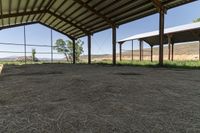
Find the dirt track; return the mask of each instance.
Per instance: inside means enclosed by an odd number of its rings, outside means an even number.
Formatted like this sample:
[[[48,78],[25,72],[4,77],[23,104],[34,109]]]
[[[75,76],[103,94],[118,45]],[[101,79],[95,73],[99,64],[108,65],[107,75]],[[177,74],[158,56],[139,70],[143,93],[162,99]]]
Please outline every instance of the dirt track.
[[[23,133],[27,133],[31,132],[36,133],[40,132],[45,133],[200,133],[200,70],[160,69],[162,68],[148,68],[130,67],[126,66],[120,67],[102,66],[94,65],[90,66],[86,65],[62,65],[55,64],[53,65],[35,65],[13,66],[4,66],[3,72],[0,78],[0,133],[11,133],[16,132]]]

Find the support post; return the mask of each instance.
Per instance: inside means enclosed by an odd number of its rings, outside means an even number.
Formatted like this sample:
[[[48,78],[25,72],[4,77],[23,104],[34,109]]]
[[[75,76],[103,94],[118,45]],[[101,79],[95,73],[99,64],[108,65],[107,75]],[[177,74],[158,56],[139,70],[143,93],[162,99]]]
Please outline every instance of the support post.
[[[133,60],[133,39],[132,41],[132,62]]]
[[[174,61],[174,43],[172,43],[172,56],[171,60]]]
[[[168,36],[168,59],[170,62],[171,58],[171,38],[172,37]]]
[[[151,62],[153,62],[153,45],[151,45]]]
[[[140,61],[144,60],[143,59],[143,41],[141,40],[139,41],[140,45]]]
[[[88,35],[88,64],[91,64],[91,35]]]
[[[200,60],[200,39],[199,41],[199,62]]]
[[[24,57],[25,65],[27,62],[26,49],[26,26],[24,24]]]
[[[116,65],[116,27],[113,26],[112,29],[112,43],[113,51],[112,49],[113,56],[113,60],[112,58],[113,62],[113,65]]]
[[[164,33],[164,15],[165,15],[163,10],[160,10],[159,15],[159,65],[162,66],[163,66],[163,47]]]
[[[51,63],[53,63],[53,30],[51,28]]]
[[[119,43],[119,51],[120,57],[120,61],[122,61],[122,43]]]
[[[76,64],[76,47],[75,49],[76,45],[75,42],[76,44],[76,40],[74,39],[72,39],[73,43],[73,64]]]

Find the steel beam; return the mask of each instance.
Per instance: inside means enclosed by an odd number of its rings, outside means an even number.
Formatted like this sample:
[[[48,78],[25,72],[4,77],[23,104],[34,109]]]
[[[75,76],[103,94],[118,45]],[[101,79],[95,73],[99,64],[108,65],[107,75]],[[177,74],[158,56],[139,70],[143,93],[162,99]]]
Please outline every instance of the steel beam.
[[[24,26],[24,57],[25,65],[27,61],[26,52],[26,26]]]
[[[88,64],[91,64],[91,35],[88,35]]]
[[[141,40],[139,40],[140,50],[140,61],[144,60],[143,59],[143,41]]]
[[[132,56],[131,54],[132,58],[132,62],[133,60],[133,53],[134,55],[133,51],[134,53],[133,49],[134,45],[133,47],[134,43],[133,45],[133,39],[132,41]]]
[[[172,41],[172,56],[171,60],[174,61],[174,43]]]
[[[76,40],[74,39],[72,39],[73,45],[73,64],[76,64]]]
[[[51,28],[51,63],[53,63],[53,30]]]
[[[78,29],[79,29],[87,35],[92,34],[90,32],[78,25],[77,25],[70,21],[55,13],[51,11],[48,11],[49,14],[54,16],[62,21],[71,25],[77,28]]]
[[[165,15],[163,11],[160,11],[159,14],[159,65],[162,66],[163,66],[163,48],[164,34],[164,15]]]
[[[65,33],[66,32],[60,31],[57,29],[44,23],[40,22],[37,22],[40,24],[44,26],[54,30],[68,37],[72,40],[74,39],[74,37],[70,35]]]
[[[120,57],[120,61],[122,61],[122,43],[119,43],[119,51]]]
[[[171,36],[168,36],[168,60],[171,60]]]
[[[199,41],[199,62],[200,60],[200,39]]]
[[[121,62],[122,60],[122,47],[123,43],[126,43],[124,42],[118,42],[119,46],[119,58]]]
[[[151,45],[151,62],[153,62],[153,45]]]
[[[1,27],[0,26],[0,30],[11,28],[13,28],[26,25],[30,25],[38,23],[37,21],[33,22],[29,22],[20,24],[10,25],[5,26]]]
[[[112,52],[113,56],[112,61],[113,61],[113,65],[116,65],[116,27],[113,26],[112,29],[112,48],[113,46]]]

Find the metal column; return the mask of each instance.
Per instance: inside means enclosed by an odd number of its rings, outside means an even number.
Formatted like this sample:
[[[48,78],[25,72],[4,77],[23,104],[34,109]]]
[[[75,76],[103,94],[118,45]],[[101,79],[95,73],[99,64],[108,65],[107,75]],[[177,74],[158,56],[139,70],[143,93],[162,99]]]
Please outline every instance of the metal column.
[[[132,41],[132,62],[133,60],[133,39]]]
[[[122,43],[119,43],[119,51],[120,57],[120,61],[122,61]]]
[[[27,52],[26,47],[26,26],[24,26],[24,57],[25,65],[27,63],[27,59],[26,52]]]
[[[165,15],[163,10],[160,10],[159,15],[159,65],[162,66],[163,66],[163,47],[164,33],[164,15]]]
[[[172,43],[172,56],[171,60],[174,61],[174,43]]]
[[[143,59],[143,41],[141,40],[139,41],[140,47],[140,61],[144,60]]]
[[[51,63],[53,63],[53,30],[51,28]]]
[[[172,37],[168,36],[168,60],[171,60],[171,38]]]
[[[75,39],[72,39],[73,45],[73,64],[76,64],[76,43],[75,45],[76,41]]]
[[[151,62],[153,62],[153,45],[151,45]]]
[[[200,60],[200,39],[199,41],[199,62]]]
[[[91,64],[91,35],[88,35],[88,64]]]
[[[116,65],[116,27],[112,27],[112,47],[113,47],[112,51],[113,55],[113,60],[112,58],[113,62],[113,65]]]

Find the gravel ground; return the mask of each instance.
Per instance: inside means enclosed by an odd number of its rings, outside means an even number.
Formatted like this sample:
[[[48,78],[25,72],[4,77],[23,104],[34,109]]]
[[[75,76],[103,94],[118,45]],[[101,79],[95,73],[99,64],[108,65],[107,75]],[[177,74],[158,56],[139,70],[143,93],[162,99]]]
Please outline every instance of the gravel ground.
[[[91,65],[44,64],[46,65],[31,65],[15,66],[9,65],[5,66],[0,77],[0,133],[90,133],[200,133],[200,70],[169,69],[161,68],[145,68],[125,66],[115,67],[111,66]]]

